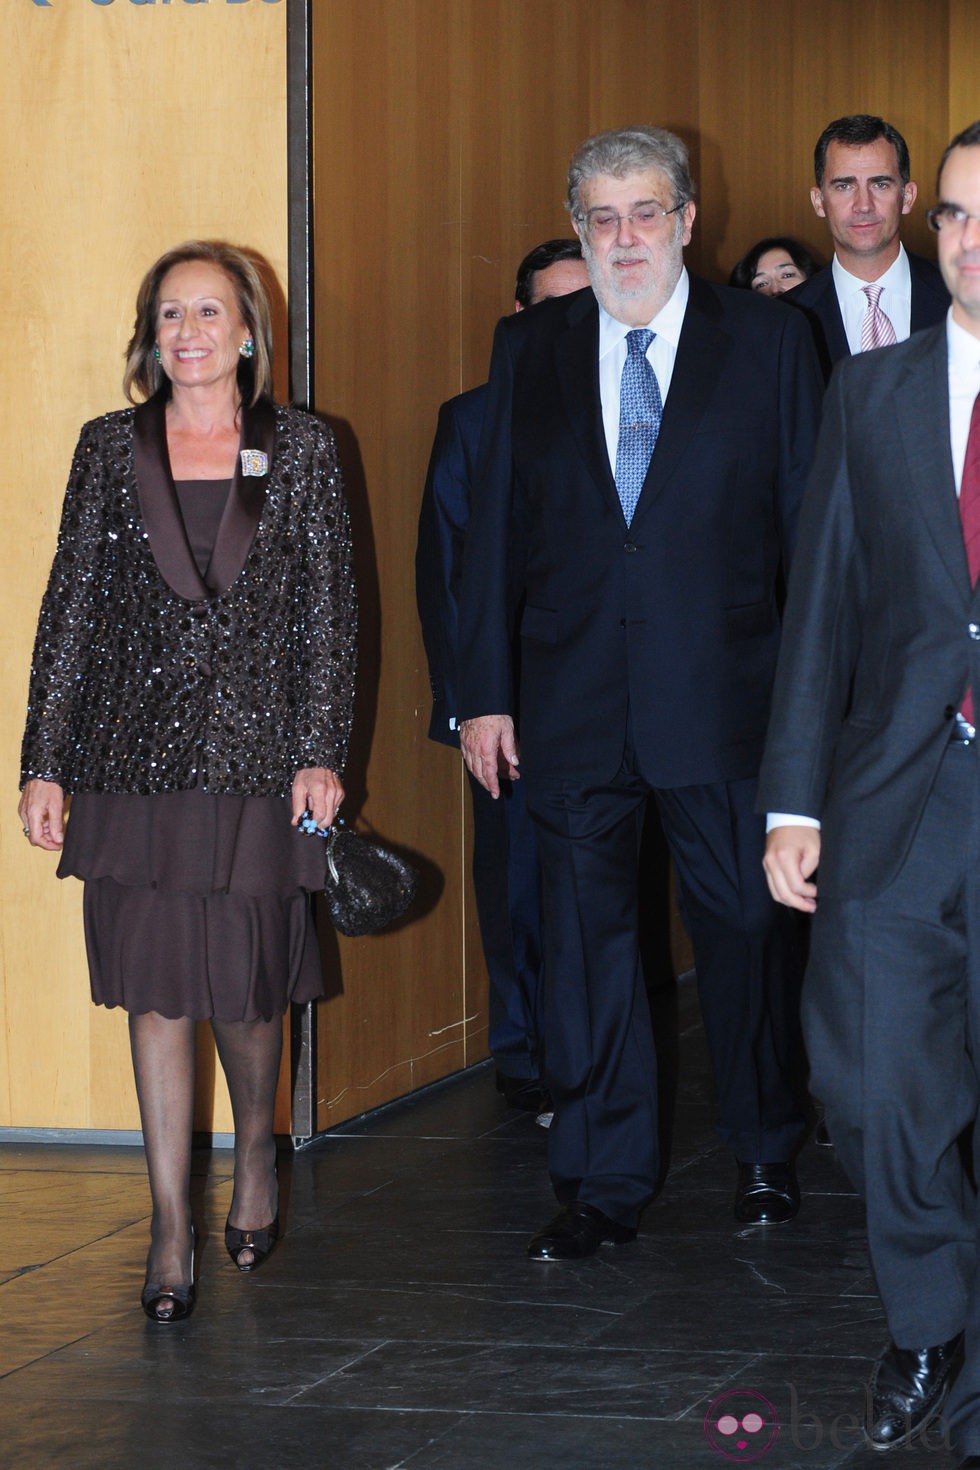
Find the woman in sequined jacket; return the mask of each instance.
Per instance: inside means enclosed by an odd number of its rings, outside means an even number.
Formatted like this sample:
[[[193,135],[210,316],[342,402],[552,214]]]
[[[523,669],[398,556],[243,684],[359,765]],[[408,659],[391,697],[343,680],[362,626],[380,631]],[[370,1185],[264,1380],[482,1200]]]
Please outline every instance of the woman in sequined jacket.
[[[355,674],[356,611],[346,506],[332,435],[314,416],[271,403],[271,322],[266,292],[250,255],[223,243],[191,241],[162,255],[141,283],[124,384],[133,406],[84,426],[69,477],[56,554],[43,602],[32,664],[19,813],[31,844],[61,854],[58,875],[84,879],[85,934],[94,1001],[127,1009],[154,1211],[142,1307],[154,1322],[172,1323],[189,1314],[195,1299],[189,1183],[196,1019],[210,1019],[229,1087],[235,1123],[235,1178],[224,1239],[240,1271],[255,1270],[277,1241],[278,1219],[273,1113],[285,1009],[322,993],[308,894],[323,885],[323,850],[298,830],[304,812],[329,827],[340,805]]]

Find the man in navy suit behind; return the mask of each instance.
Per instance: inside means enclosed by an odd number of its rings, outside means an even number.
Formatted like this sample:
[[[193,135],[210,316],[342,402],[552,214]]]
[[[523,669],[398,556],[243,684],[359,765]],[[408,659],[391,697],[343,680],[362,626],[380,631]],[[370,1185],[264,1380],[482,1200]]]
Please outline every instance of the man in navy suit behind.
[[[536,838],[519,783],[509,786],[498,803],[470,776],[473,817],[473,883],[483,951],[489,978],[489,1048],[497,1068],[497,1086],[509,1105],[534,1112],[544,1121],[550,1116],[550,1099],[542,1079],[540,872]],[[434,702],[428,734],[432,740],[458,747],[456,666],[459,588],[473,474],[486,403],[485,383],[447,401],[440,409],[421,508],[416,563],[417,600]],[[526,254],[518,267],[515,286],[515,311],[585,288],[589,282],[577,238],[547,240]]]
[[[832,261],[784,298],[807,313],[826,378],[837,361],[866,349],[905,340],[911,333],[943,320],[950,300],[940,272],[931,261],[905,251],[900,239],[900,220],[911,211],[917,196],[917,185],[911,179],[908,146],[899,131],[880,117],[857,113],[834,120],[822,131],[814,150],[815,185],[809,193],[816,214],[827,221],[835,252]]]
[[[523,778],[541,849],[544,891],[546,1068],[555,1106],[548,1165],[561,1210],[527,1247],[540,1260],[590,1255],[601,1243],[630,1241],[658,1179],[656,1064],[638,944],[638,853],[644,806],[654,796],[676,867],[717,1087],[721,1135],[738,1161],[735,1213],[742,1224],[792,1219],[800,1202],[791,1160],[805,1127],[796,1092],[798,963],[795,920],[772,903],[762,875],[763,824],[752,810],[780,632],[779,588],[790,556],[823,393],[820,372],[804,318],[780,304],[691,278],[682,261],[696,215],[684,142],[660,128],[640,127],[600,134],[581,145],[570,165],[568,203],[593,288],[503,320],[497,328],[463,576],[460,613],[460,740],[469,770],[496,797],[503,778]],[[512,634],[519,619],[520,752],[512,721],[517,698]]]

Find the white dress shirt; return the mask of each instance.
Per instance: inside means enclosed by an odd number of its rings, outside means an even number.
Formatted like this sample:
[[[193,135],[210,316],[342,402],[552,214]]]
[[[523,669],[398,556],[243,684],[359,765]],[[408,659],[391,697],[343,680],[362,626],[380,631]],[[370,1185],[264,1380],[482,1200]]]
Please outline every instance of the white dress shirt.
[[[951,456],[957,495],[959,496],[973,406],[980,390],[980,340],[955,322],[950,308],[947,319],[950,431]]]
[[[600,303],[599,308],[599,387],[604,431],[610,464],[614,473],[618,446],[621,386],[622,375],[628,353],[626,336],[633,328],[609,315]],[[670,298],[661,310],[646,326],[656,334],[645,354],[658,379],[662,403],[666,405],[681,330],[689,296],[689,280],[686,269],[682,268],[680,277]]]
[[[911,274],[907,255],[900,243],[898,256],[886,272],[873,283],[862,280],[844,269],[835,254],[832,263],[832,274],[850,353],[855,355],[861,352],[862,325],[868,309],[868,298],[863,288],[871,283],[882,287],[878,305],[892,323],[898,342],[908,339],[911,329]]]
[[[952,306],[947,313],[947,347],[951,457],[957,496],[959,496],[970,424],[974,402],[980,392],[980,340],[953,321]],[[814,818],[784,813],[769,813],[767,819],[767,831],[778,826],[791,825],[819,827],[820,823]]]

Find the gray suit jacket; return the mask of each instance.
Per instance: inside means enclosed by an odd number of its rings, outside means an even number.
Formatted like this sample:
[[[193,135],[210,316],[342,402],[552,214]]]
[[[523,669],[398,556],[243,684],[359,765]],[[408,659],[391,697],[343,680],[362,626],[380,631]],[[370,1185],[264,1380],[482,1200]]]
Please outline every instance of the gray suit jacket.
[[[968,682],[980,690],[980,592],[971,587],[957,504],[950,449],[946,329],[940,324],[891,348],[846,359],[835,369],[804,507],[790,588],[767,746],[760,779],[760,809],[812,815],[823,822],[820,890],[866,899],[881,891],[901,870]]]

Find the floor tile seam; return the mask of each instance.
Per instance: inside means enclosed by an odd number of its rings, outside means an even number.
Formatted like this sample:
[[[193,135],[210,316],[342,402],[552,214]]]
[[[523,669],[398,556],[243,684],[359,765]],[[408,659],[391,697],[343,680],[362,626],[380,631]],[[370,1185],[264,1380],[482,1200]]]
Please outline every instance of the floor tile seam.
[[[498,1124],[484,1131],[477,1130],[469,1133],[413,1132],[409,1133],[366,1130],[357,1133],[353,1132],[337,1136],[344,1139],[360,1139],[402,1142],[407,1141],[452,1144],[462,1146],[498,1132],[501,1126],[509,1126],[516,1120],[505,1120],[504,1124]],[[312,1157],[315,1144],[309,1149],[301,1151],[301,1157]]]
[[[635,1285],[628,1301],[620,1308],[592,1307],[586,1302],[546,1296],[496,1297],[478,1297],[465,1294],[491,1290],[485,1282],[452,1282],[418,1279],[387,1285],[349,1276],[342,1276],[322,1282],[270,1279],[268,1275],[261,1285],[263,1291],[330,1294],[374,1294],[391,1292],[412,1297],[439,1295],[490,1305],[526,1307],[539,1307],[550,1310],[567,1307],[620,1319],[626,1313],[656,1304],[662,1297],[655,1286],[644,1283]],[[232,1265],[228,1274],[235,1272]],[[222,1270],[227,1263],[221,1263]]]
[[[10,1369],[0,1369],[0,1383],[13,1378],[18,1374],[54,1359],[62,1352],[98,1335],[106,1329],[130,1314],[128,1309],[120,1309],[119,1313],[106,1321],[88,1329],[77,1337],[61,1342],[44,1351],[38,1352],[36,1356]],[[42,1390],[43,1399],[50,1400],[50,1390]]]
[[[472,1411],[467,1410],[458,1414],[456,1420],[452,1423],[446,1423],[440,1428],[438,1433],[433,1433],[425,1444],[415,1448],[404,1458],[389,1467],[388,1470],[410,1470],[413,1463],[418,1464],[418,1455],[428,1455],[445,1441],[447,1437],[464,1425],[472,1416]]]
[[[118,1236],[138,1227],[147,1225],[151,1214],[147,1212],[135,1218],[93,1237],[89,1240],[71,1247],[40,1262],[30,1264],[0,1284],[0,1290],[29,1278],[40,1277],[43,1272],[69,1261],[72,1257],[94,1249]]]
[[[292,1397],[283,1402],[294,1404],[303,1394],[328,1383],[351,1368],[367,1361],[390,1342],[389,1338],[373,1340],[369,1339],[367,1344],[362,1343],[359,1350],[353,1352],[349,1359],[322,1376],[313,1384],[306,1385]],[[342,1341],[351,1342],[350,1338]]]
[[[680,1422],[675,1416],[663,1414],[645,1414],[614,1409],[602,1413],[576,1410],[565,1407],[553,1409],[541,1408],[530,1409],[486,1407],[394,1404],[382,1404],[375,1402],[365,1405],[351,1403],[339,1404],[308,1404],[292,1399],[268,1407],[324,1411],[328,1406],[330,1414],[353,1413],[444,1415],[471,1420],[497,1418],[557,1420],[561,1419],[588,1420],[602,1423],[610,1421],[630,1421],[639,1423],[668,1424]]]
[[[644,1294],[620,1308],[594,1306],[578,1301],[562,1301],[520,1296],[497,1297],[484,1294],[494,1289],[481,1284],[431,1282],[425,1281],[383,1284],[345,1280],[325,1283],[262,1282],[264,1289],[278,1292],[293,1291],[307,1296],[311,1293],[376,1296],[381,1294],[412,1299],[427,1298],[437,1295],[440,1301],[457,1300],[476,1305],[494,1306],[502,1308],[537,1309],[552,1311],[574,1311],[617,1322],[628,1312],[641,1309],[655,1293],[644,1287],[637,1289]]]
[[[676,1360],[680,1355],[696,1356],[699,1362],[756,1359],[769,1356],[789,1357],[798,1356],[787,1353],[771,1354],[759,1349],[679,1349],[675,1347],[632,1347],[589,1343],[574,1347],[550,1342],[533,1343],[521,1338],[507,1339],[495,1335],[486,1339],[474,1338],[405,1336],[394,1337],[389,1334],[385,1339],[366,1340],[372,1344],[350,1361],[360,1362],[386,1348],[418,1351],[427,1355],[443,1349],[466,1356],[502,1347],[512,1347],[527,1351],[537,1349],[551,1356],[563,1355],[593,1358],[599,1353],[612,1356]],[[292,1337],[269,1337],[267,1342],[281,1346],[287,1343],[314,1343],[327,1346],[332,1342],[351,1342],[348,1336],[336,1338],[304,1335]],[[829,1361],[841,1360],[825,1354]],[[862,1361],[861,1355],[853,1354],[856,1360]]]

